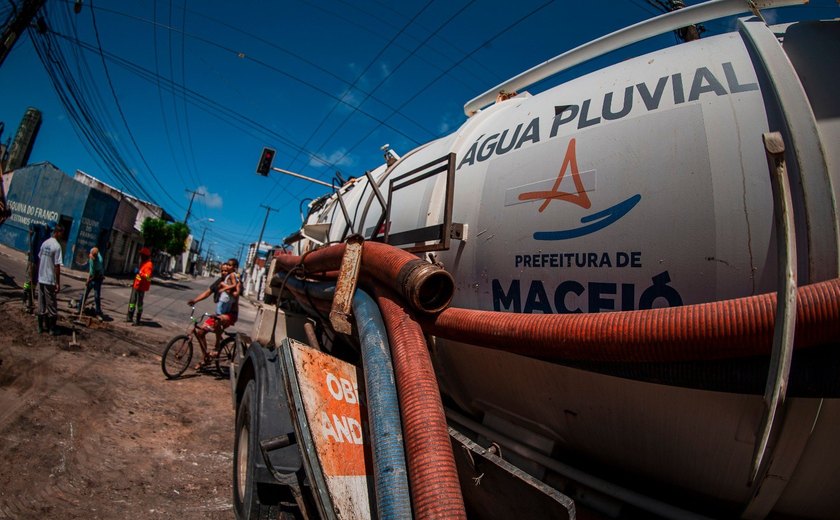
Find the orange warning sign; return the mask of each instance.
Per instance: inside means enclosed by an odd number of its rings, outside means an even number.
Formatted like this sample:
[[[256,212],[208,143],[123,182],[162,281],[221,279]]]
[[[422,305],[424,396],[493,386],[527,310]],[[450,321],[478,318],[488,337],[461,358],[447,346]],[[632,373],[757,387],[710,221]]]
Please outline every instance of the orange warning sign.
[[[328,477],[366,475],[365,457],[366,413],[362,406],[358,388],[356,367],[310,348],[294,348],[294,358],[307,418],[324,474]]]

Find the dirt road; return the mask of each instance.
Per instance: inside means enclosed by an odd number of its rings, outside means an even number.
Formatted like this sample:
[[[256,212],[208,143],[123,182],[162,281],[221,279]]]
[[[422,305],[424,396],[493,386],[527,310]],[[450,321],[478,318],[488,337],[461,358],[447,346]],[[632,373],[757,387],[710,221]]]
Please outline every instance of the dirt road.
[[[78,338],[81,350],[65,350],[72,338],[68,335],[53,337],[35,332],[35,318],[25,313],[19,299],[20,292],[0,284],[0,462],[0,518],[57,518],[112,519],[134,518],[233,519],[230,488],[233,433],[233,413],[227,380],[204,374],[167,382],[161,371],[158,354],[171,331],[128,327],[113,321],[101,329],[88,329]]]

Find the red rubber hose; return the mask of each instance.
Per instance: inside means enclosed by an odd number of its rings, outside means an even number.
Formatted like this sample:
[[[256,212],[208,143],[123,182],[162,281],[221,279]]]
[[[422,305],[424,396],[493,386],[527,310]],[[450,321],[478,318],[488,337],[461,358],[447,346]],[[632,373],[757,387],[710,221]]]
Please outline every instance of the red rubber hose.
[[[361,269],[379,282],[405,297],[413,309],[428,313],[438,312],[448,306],[454,293],[454,280],[448,272],[434,265],[419,259],[412,254],[398,248],[385,244],[373,242],[365,242],[363,246]],[[277,257],[277,262],[283,270],[288,271],[302,263],[308,273],[320,273],[339,270],[346,244],[339,244],[311,252],[303,256],[283,255]]]
[[[421,319],[424,331],[441,337],[479,346],[499,349],[522,355],[551,361],[654,362],[671,362],[728,359],[770,354],[776,309],[776,293],[729,300],[671,308],[620,312],[566,315],[532,315],[450,308],[436,316]],[[837,343],[840,338],[840,278],[798,288],[795,333],[795,349]]]
[[[401,412],[407,457],[407,466],[415,519],[466,519],[466,515],[446,420],[437,382],[423,332],[406,307],[396,301],[378,289],[375,294],[388,333]]]

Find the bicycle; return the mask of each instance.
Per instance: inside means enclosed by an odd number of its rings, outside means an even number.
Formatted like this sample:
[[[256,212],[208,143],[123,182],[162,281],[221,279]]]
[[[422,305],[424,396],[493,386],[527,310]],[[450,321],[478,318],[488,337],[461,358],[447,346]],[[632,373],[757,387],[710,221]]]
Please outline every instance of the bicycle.
[[[162,354],[161,367],[164,374],[168,379],[174,379],[180,377],[190,366],[194,350],[193,343],[195,336],[196,329],[206,318],[214,315],[205,312],[198,320],[194,316],[196,307],[192,307],[192,311],[190,315],[190,323],[186,330],[186,334],[177,335],[168,342]],[[226,337],[219,343],[217,355],[214,359],[216,372],[223,377],[228,377],[235,349],[236,338],[237,332],[222,331]]]

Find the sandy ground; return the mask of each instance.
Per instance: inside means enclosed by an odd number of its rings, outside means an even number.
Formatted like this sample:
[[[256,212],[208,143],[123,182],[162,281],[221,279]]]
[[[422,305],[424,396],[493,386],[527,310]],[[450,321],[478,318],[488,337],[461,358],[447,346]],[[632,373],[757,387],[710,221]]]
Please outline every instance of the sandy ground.
[[[114,322],[83,330],[77,339],[82,348],[67,349],[72,338],[68,331],[57,337],[36,334],[35,318],[25,312],[20,300],[21,291],[0,283],[0,429],[0,518],[71,518],[98,519],[149,518],[209,519],[232,518],[231,483],[234,414],[227,379],[188,371],[185,378],[168,382],[161,372],[159,355],[172,331],[130,327]]]

